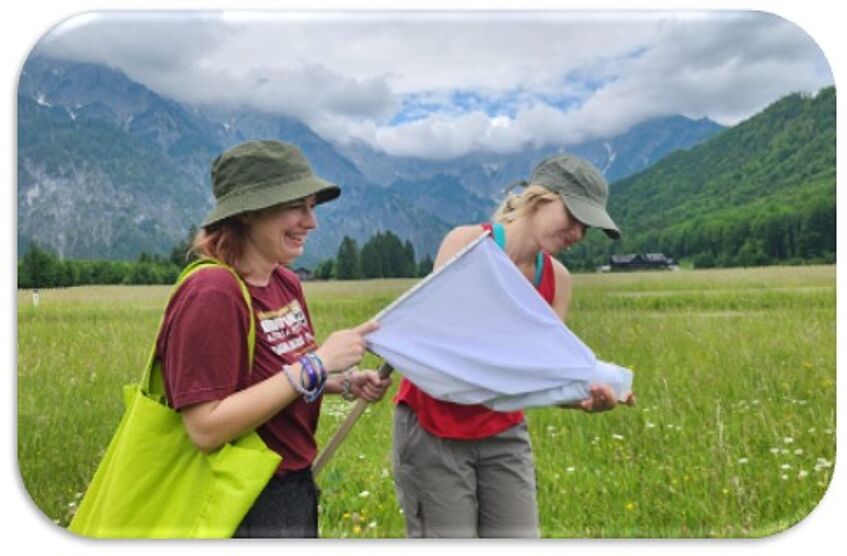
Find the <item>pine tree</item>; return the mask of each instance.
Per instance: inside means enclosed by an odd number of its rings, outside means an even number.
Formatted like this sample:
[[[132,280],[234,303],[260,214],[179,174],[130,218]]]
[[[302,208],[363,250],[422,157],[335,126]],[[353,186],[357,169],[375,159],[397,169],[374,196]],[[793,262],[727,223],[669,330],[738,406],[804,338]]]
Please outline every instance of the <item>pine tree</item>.
[[[314,277],[319,280],[328,280],[334,277],[334,267],[335,263],[334,259],[328,259],[323,261],[316,266],[314,270]]]
[[[60,270],[60,262],[54,254],[48,251],[42,249],[35,243],[31,243],[29,249],[23,258],[22,263],[24,274],[29,279],[30,287],[35,288],[46,288],[55,287],[59,285],[60,278],[59,274]]]
[[[404,244],[404,265],[402,275],[404,277],[416,277],[417,271],[414,247],[408,238]]]
[[[386,276],[386,264],[383,250],[381,246],[383,242],[383,234],[377,233],[368,240],[362,248],[360,257],[361,261],[362,274],[364,278],[379,278]]]
[[[362,276],[362,271],[358,247],[355,240],[345,235],[339,247],[336,259],[335,268],[336,279],[345,280],[360,279]]]
[[[417,265],[417,276],[422,277],[426,276],[432,272],[434,264],[432,258],[427,254]]]

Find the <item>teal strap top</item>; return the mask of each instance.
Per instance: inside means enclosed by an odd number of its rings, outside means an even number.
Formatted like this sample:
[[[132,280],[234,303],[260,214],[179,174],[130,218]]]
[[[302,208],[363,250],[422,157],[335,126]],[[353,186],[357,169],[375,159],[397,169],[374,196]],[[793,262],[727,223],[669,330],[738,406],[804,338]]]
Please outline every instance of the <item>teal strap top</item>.
[[[492,228],[494,239],[498,246],[505,251],[506,243],[506,237],[503,225],[499,223],[492,223]],[[544,260],[543,253],[539,250],[536,260],[536,264],[535,277],[533,281],[534,286],[538,288],[541,283]]]

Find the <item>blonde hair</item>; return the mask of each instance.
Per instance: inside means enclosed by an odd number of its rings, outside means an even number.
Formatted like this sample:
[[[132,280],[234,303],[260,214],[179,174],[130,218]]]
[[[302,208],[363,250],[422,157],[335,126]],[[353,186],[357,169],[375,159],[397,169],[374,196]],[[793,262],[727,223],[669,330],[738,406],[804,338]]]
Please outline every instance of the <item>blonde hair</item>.
[[[509,194],[497,209],[492,217],[492,221],[503,224],[512,222],[520,217],[533,212],[540,204],[560,199],[559,195],[540,185],[529,185],[522,192],[515,194]]]

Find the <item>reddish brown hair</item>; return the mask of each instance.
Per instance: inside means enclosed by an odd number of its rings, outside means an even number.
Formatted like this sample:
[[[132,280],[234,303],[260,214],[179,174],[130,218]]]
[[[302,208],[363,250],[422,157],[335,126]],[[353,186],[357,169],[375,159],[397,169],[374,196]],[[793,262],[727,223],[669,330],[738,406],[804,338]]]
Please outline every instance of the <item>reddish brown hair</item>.
[[[242,256],[245,248],[247,227],[243,219],[237,216],[213,224],[198,231],[193,242],[192,250],[198,257],[214,259],[233,267]]]
[[[249,211],[232,216],[199,230],[195,236],[191,251],[199,257],[215,259],[234,268],[236,263],[243,255],[249,228],[253,222],[286,207],[297,205],[303,199],[296,199],[288,202],[253,211]]]

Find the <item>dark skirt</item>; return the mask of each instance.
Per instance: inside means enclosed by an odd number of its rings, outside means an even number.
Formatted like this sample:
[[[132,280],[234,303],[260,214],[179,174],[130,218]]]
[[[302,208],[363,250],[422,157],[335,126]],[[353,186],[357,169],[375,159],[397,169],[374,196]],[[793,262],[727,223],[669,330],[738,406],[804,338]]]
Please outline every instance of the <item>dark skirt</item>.
[[[234,538],[318,538],[318,500],[319,494],[310,468],[300,471],[290,472],[281,477],[274,476],[259,496],[233,535]]]

